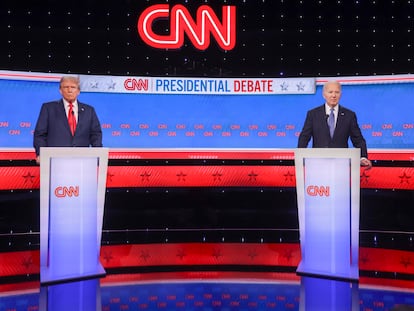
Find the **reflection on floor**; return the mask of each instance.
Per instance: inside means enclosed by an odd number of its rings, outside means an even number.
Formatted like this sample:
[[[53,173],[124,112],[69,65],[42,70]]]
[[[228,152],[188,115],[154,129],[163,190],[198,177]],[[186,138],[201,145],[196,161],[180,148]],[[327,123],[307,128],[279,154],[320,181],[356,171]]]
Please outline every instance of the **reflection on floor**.
[[[302,277],[287,273],[265,273],[261,274],[253,273],[191,272],[193,273],[166,273],[123,275],[109,275],[104,278],[65,283],[41,287],[36,283],[10,284],[8,288],[4,286],[0,295],[0,310],[11,311],[32,311],[36,310],[47,311],[72,311],[181,310],[273,310],[331,311],[352,310],[371,311],[414,310],[414,293],[412,288],[395,286],[389,287],[380,286],[382,281],[353,283],[318,278]]]

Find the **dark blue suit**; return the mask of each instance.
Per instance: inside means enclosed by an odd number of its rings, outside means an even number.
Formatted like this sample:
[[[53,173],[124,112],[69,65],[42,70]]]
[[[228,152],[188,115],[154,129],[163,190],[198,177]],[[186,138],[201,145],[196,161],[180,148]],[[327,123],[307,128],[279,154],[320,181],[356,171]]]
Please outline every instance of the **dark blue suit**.
[[[352,143],[355,148],[360,148],[362,157],[368,158],[366,142],[362,134],[358,124],[356,114],[352,111],[339,105],[337,121],[333,138],[331,138],[327,121],[327,117],[325,109],[325,105],[323,105],[308,111],[303,128],[298,139],[298,148],[306,148],[311,138],[312,138],[312,148],[348,148],[348,140],[351,139]]]
[[[39,155],[40,147],[102,147],[102,132],[100,123],[93,106],[78,102],[78,119],[75,134],[72,136],[69,126],[62,98],[61,100],[45,103],[42,105],[35,129],[33,144],[37,155]]]

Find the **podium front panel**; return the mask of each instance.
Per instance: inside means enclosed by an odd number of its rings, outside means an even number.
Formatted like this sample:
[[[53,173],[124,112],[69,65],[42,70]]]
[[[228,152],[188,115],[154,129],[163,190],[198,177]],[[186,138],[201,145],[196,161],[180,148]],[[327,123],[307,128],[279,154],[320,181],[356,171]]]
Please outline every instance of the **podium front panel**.
[[[304,254],[306,257],[306,264],[316,270],[325,271],[340,272],[349,274],[350,264],[350,233],[351,229],[350,210],[350,163],[349,159],[337,158],[329,158],[325,159],[315,158],[304,158],[305,180],[305,228],[306,242],[304,246]],[[321,257],[327,260],[320,260]]]
[[[97,196],[97,174],[98,158],[73,158],[69,159],[61,158],[51,158],[51,171],[55,173],[51,175],[50,182],[50,198],[49,213],[50,217],[49,240],[49,267],[54,275],[70,275],[77,273],[81,274],[90,271],[95,271],[98,260],[99,249],[96,240],[97,214],[96,216]]]
[[[338,149],[334,148],[295,149],[295,164],[301,251],[301,261],[297,269],[298,274],[349,280],[355,280],[359,279],[358,262],[359,233],[360,159],[360,150],[353,148]]]
[[[40,197],[40,280],[42,284],[58,283],[102,276],[106,273],[99,260],[101,241],[108,155],[108,148],[41,148],[40,154],[41,172]]]

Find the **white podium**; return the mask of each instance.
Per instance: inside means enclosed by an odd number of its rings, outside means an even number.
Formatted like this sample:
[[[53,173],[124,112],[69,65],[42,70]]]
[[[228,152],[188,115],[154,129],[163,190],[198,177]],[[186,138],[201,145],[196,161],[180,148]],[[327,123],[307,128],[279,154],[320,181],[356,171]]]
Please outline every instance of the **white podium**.
[[[103,276],[105,271],[99,261],[103,220],[104,205],[108,158],[108,148],[41,148],[40,154],[40,284],[49,284]]]
[[[355,148],[338,149],[330,148],[319,148],[309,149],[295,149],[296,180],[301,250],[301,261],[297,269],[297,274],[355,281],[359,279],[358,259],[359,247],[359,213],[360,191],[360,150]]]

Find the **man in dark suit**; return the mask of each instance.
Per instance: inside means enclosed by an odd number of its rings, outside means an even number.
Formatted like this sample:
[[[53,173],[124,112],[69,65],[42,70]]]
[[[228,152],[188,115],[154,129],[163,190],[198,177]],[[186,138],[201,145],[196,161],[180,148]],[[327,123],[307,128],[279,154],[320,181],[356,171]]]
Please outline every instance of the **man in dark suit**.
[[[44,103],[41,108],[34,132],[34,136],[33,145],[35,149],[37,164],[39,160],[40,147],[102,147],[102,132],[100,123],[94,108],[92,106],[79,102],[77,99],[80,92],[80,81],[78,77],[66,76],[61,78],[59,90],[62,96],[60,100]],[[73,134],[70,127],[73,126]]]
[[[339,82],[335,81],[329,81],[323,87],[323,96],[325,100],[325,104],[308,111],[303,127],[298,140],[298,148],[306,148],[312,137],[312,148],[348,148],[348,141],[350,138],[354,148],[360,148],[361,152],[361,165],[368,169],[372,168],[372,164],[368,157],[367,146],[358,124],[356,114],[352,111],[340,105],[339,102],[341,95],[341,86]],[[330,130],[330,120],[332,120],[332,133]]]

